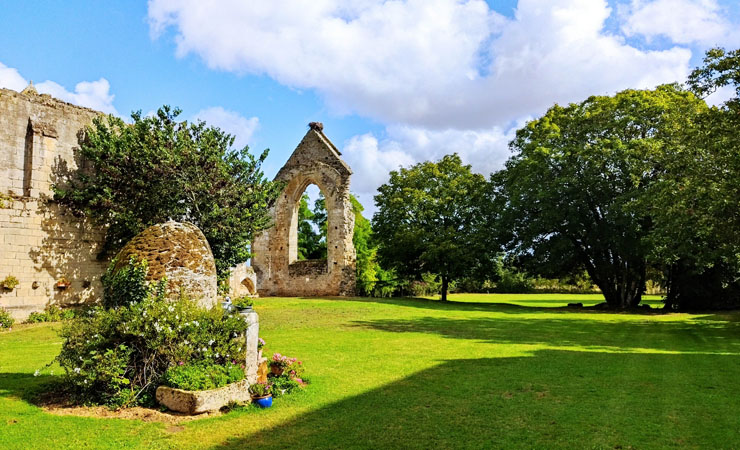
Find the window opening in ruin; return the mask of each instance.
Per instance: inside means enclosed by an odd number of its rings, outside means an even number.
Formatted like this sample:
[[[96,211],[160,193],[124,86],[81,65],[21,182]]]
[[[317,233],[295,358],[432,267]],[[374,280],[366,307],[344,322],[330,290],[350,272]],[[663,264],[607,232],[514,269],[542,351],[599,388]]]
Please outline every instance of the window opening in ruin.
[[[298,237],[297,260],[327,260],[327,225],[328,219],[325,198],[319,189],[315,184],[310,184],[303,193],[299,201],[298,208],[297,235]]]
[[[27,197],[31,195],[33,171],[33,141],[34,135],[32,125],[29,119],[25,140],[24,155],[24,164],[23,187],[23,195]]]

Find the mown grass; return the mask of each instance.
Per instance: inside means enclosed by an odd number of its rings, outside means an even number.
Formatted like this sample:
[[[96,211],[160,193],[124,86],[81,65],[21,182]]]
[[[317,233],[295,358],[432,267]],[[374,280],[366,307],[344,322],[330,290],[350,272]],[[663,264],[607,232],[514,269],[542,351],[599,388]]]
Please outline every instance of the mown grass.
[[[453,296],[448,304],[422,299],[258,299],[256,308],[261,318],[261,333],[272,350],[304,359],[313,384],[302,393],[278,399],[269,410],[246,409],[173,427],[130,420],[53,416],[28,402],[28,393],[51,375],[33,377],[32,373],[53,358],[61,343],[49,324],[20,327],[0,335],[0,448],[245,448],[672,448],[740,448],[740,398],[737,387],[740,371],[740,314],[629,314],[546,308],[541,306],[591,301],[578,295],[552,297],[535,294],[528,296]]]

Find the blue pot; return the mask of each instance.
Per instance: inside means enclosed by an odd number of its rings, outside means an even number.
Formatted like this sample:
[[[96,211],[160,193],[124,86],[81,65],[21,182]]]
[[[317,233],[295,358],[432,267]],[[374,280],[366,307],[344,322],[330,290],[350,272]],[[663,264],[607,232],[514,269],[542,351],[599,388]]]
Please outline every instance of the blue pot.
[[[255,404],[262,408],[268,408],[272,406],[273,400],[272,396],[270,395],[268,396],[255,398],[253,399]]]

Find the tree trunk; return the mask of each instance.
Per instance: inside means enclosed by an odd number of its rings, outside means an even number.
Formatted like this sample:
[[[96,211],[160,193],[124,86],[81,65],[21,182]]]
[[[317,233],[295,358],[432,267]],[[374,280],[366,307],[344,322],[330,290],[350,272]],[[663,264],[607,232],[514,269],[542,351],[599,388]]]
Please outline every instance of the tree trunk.
[[[443,302],[447,301],[448,281],[448,277],[444,275],[442,277],[441,297],[441,301],[443,301]]]

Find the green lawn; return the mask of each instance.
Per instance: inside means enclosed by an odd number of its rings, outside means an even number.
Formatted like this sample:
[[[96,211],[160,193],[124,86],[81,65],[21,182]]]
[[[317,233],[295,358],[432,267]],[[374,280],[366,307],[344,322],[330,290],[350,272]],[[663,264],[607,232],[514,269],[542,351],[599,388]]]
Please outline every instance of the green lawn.
[[[272,350],[304,359],[313,384],[304,392],[276,400],[273,408],[266,410],[249,409],[186,423],[180,427],[129,420],[52,416],[25,400],[27,393],[50,375],[33,377],[33,372],[52,358],[61,344],[51,325],[22,326],[0,334],[0,448],[421,448],[739,448],[740,444],[740,314],[626,314],[542,308],[576,302],[599,302],[594,296],[530,295],[453,295],[450,304],[420,299],[258,299],[256,308],[261,317],[261,333]]]

